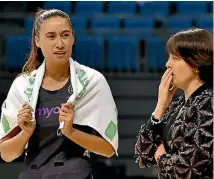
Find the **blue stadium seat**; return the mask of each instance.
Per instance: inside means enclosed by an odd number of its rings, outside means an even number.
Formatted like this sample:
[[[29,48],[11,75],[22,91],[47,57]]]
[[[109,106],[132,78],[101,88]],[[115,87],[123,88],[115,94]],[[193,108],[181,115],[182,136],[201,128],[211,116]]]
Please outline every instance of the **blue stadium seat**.
[[[7,64],[8,68],[14,69],[18,69],[22,68],[27,59],[27,55],[29,55],[31,42],[31,37],[29,36],[9,36],[7,40],[6,47],[6,54]]]
[[[27,35],[31,35],[33,26],[33,17],[26,17],[24,20],[24,25],[26,32]]]
[[[86,17],[74,16],[70,16],[70,18],[73,28],[78,29],[84,29],[84,31],[87,27],[88,19]]]
[[[47,9],[58,9],[63,11],[68,14],[72,13],[71,12],[72,6],[72,2],[70,1],[44,1],[44,8]]]
[[[74,33],[75,31],[75,36],[77,36],[84,35],[84,34],[86,31],[88,22],[88,18],[87,17],[77,16],[70,16],[71,22],[73,27]]]
[[[167,28],[170,35],[171,35],[177,32],[182,30],[186,30],[192,27],[193,20],[192,17],[178,16],[174,16],[170,18],[169,17],[167,24]]]
[[[159,1],[151,2],[147,2],[141,1],[143,2],[138,2],[140,9],[140,13],[141,15],[158,16],[168,17],[170,12],[169,9],[170,11],[170,2],[165,1],[161,2],[162,1],[157,2]]]
[[[101,37],[93,37],[88,36],[84,37],[77,37],[73,49],[73,56],[74,60],[82,64],[90,67],[96,69],[100,70],[104,69],[104,61],[103,63],[104,56],[103,58],[104,52],[104,39]]]
[[[91,23],[90,28],[93,29],[107,29],[105,28],[109,29],[107,28],[112,29],[118,29],[120,28],[121,18],[111,17],[104,17],[102,18],[95,18],[91,19]]]
[[[213,1],[208,1],[210,2],[206,2],[208,3],[208,7],[209,7],[211,13],[213,13],[213,7],[214,9],[213,5]]]
[[[198,18],[196,20],[196,27],[199,28],[203,28],[208,30],[213,29],[213,17],[211,16],[208,17],[206,16]]]
[[[127,29],[142,29],[146,30],[146,29],[150,30],[154,28],[155,23],[155,19],[150,17],[146,18],[148,17],[140,17],[142,18],[136,17],[138,18],[128,18],[124,19],[124,28]]]
[[[75,9],[75,13],[78,14],[88,15],[95,14],[103,13],[104,11],[104,2],[100,1],[77,1],[76,4]]]
[[[109,1],[107,5],[107,13],[122,14],[135,14],[136,12],[137,5],[136,2],[130,1]]]
[[[193,2],[188,1],[184,2],[186,1],[180,1],[182,2],[177,1],[179,2],[176,2],[177,12],[177,14],[193,15],[202,14],[206,14],[207,10],[207,2],[205,1],[191,1]]]
[[[176,16],[174,16],[170,18],[169,17],[167,27],[170,28],[190,28],[192,25],[193,19],[190,17]]]
[[[132,70],[136,71],[138,66],[138,57],[139,59],[138,52],[139,42],[137,38],[136,37],[126,36],[127,37],[119,36],[112,36],[112,38],[107,38],[107,69],[112,71],[113,70],[124,70],[129,71],[127,70]]]
[[[155,71],[160,70],[158,69],[164,70],[166,61],[166,57],[165,44],[164,39],[162,37],[154,36],[152,37],[148,37],[147,40],[147,46],[146,50],[148,61],[148,69],[151,70]]]

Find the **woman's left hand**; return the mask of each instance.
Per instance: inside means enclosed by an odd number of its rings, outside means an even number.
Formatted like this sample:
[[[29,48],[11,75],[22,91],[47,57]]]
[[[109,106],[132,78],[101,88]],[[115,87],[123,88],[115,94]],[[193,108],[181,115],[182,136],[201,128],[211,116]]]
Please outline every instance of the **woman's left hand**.
[[[59,115],[59,122],[65,121],[64,122],[64,126],[61,130],[62,134],[66,136],[70,135],[72,133],[73,121],[75,114],[73,105],[70,103],[66,103],[61,105],[61,109]]]
[[[155,160],[157,161],[159,157],[160,156],[164,154],[166,154],[166,152],[163,144],[160,144],[157,149],[154,156]]]

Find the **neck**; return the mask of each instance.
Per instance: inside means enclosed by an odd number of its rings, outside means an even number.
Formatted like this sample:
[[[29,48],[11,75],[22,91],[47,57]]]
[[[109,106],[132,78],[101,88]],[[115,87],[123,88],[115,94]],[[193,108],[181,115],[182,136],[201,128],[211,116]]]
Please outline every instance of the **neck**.
[[[196,91],[199,87],[203,85],[205,83],[201,80],[194,80],[194,81],[190,83],[184,88],[183,88],[185,96],[185,100],[187,101],[187,100],[191,95],[194,91]]]
[[[62,65],[58,65],[57,63],[57,65],[51,64],[46,63],[45,76],[46,77],[51,78],[57,81],[62,81],[66,79],[70,76],[70,69],[69,60],[68,62]]]

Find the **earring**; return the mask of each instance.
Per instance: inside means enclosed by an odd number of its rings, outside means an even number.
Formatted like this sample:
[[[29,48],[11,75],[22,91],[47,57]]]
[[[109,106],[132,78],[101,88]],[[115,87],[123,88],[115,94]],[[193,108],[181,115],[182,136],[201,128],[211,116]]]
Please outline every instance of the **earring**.
[[[199,72],[198,68],[196,71],[197,75]]]

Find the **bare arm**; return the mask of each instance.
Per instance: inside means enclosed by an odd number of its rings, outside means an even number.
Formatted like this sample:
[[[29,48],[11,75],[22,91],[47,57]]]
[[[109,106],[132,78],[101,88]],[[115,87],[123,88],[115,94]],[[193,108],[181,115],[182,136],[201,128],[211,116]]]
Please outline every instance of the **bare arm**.
[[[92,152],[93,152],[104,155],[105,156],[109,158],[110,157],[115,153],[114,149],[111,145],[110,143],[109,143],[104,139],[95,135],[89,134],[81,131],[77,129],[73,128],[71,133],[67,136],[68,138],[82,147]]]
[[[6,136],[2,139],[0,141],[0,151],[2,159],[7,162],[11,162],[12,161],[18,157],[22,154],[27,143],[30,137],[30,136],[25,133],[18,127],[17,127]]]
[[[8,134],[7,136],[0,140],[0,151],[2,159],[6,161],[6,162],[10,162],[17,158],[18,157],[23,153],[25,147],[35,128],[36,124],[35,120],[32,121],[32,113],[33,109],[29,106],[30,105],[24,104],[17,117],[18,117],[18,127],[17,127]]]
[[[73,105],[70,103],[65,103],[64,105],[63,103],[59,114],[59,121],[62,122],[63,120],[64,124],[64,127],[62,128],[61,129],[62,134],[77,144],[89,151],[93,152],[97,154],[100,154],[109,158],[110,157],[115,153],[115,151],[111,144],[101,137],[94,135],[86,133],[77,129],[73,127],[74,111]]]

